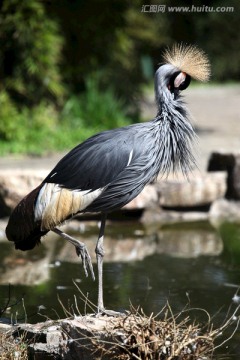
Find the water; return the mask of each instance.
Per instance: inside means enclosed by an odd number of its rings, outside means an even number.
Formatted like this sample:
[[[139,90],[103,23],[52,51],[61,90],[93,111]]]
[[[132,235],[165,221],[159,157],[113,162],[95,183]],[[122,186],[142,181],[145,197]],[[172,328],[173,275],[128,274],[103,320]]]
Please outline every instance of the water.
[[[168,300],[174,313],[179,312],[185,307],[205,309],[210,315],[215,326],[220,326],[224,319],[232,314],[237,305],[232,302],[233,296],[238,294],[238,287],[240,283],[240,227],[235,224],[222,224],[216,229],[208,223],[183,224],[161,227],[145,228],[136,222],[112,223],[107,224],[106,253],[104,267],[104,298],[106,308],[117,310],[129,309],[130,302],[134,307],[141,306],[146,314],[158,313]],[[26,253],[15,251],[9,242],[0,243],[1,252],[0,299],[0,307],[3,308],[10,296],[11,309],[2,316],[24,321],[27,316],[29,322],[43,321],[47,317],[53,319],[65,317],[63,308],[72,313],[90,311],[82,297],[77,287],[96,305],[97,295],[97,282],[85,277],[80,262],[71,245],[54,235],[52,238],[45,238],[43,246]],[[230,341],[223,345],[219,351],[219,359],[240,359],[240,333],[238,329]],[[78,238],[86,243],[93,259],[98,228],[91,222],[80,227],[80,237],[78,232]],[[201,310],[196,310],[191,312],[198,322],[206,323],[207,319],[206,313]],[[219,343],[232,334],[236,321],[219,340]],[[96,263],[94,269],[97,275]]]

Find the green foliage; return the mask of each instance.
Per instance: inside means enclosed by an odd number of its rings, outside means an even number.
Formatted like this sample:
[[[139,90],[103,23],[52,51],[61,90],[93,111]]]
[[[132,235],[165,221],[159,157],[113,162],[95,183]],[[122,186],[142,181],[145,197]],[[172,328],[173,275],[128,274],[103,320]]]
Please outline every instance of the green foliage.
[[[37,0],[30,0],[26,1],[18,0],[2,0],[0,7],[0,63],[1,89],[7,91],[13,101],[19,106],[23,105],[33,106],[37,104],[42,100],[47,98],[60,100],[63,94],[63,87],[61,81],[61,76],[59,70],[59,65],[63,40],[59,33],[57,22],[46,17],[45,10],[42,4]]]
[[[126,115],[123,110],[123,103],[114,94],[113,90],[110,88],[100,90],[100,79],[99,75],[93,74],[86,79],[86,91],[78,96],[72,96],[66,103],[63,109],[62,114],[63,122],[69,126],[77,128],[81,125],[87,128],[94,129],[98,131],[126,125],[129,121],[127,121]]]
[[[178,0],[166,0],[165,3],[169,6],[183,7],[188,6],[190,7],[195,6],[195,11],[185,12],[166,12],[166,20],[169,25],[169,44],[182,41],[187,43],[196,44],[208,54],[211,63],[212,71],[212,75],[211,79],[217,81],[239,81],[240,77],[240,69],[239,65],[240,57],[240,50],[239,46],[240,38],[240,32],[238,31],[240,19],[239,0],[230,0],[227,2],[223,0],[214,0],[204,6],[199,0],[192,4],[187,0],[182,0],[180,5]],[[210,10],[203,11],[207,5]]]
[[[0,96],[0,154],[10,153],[41,153],[46,150],[49,142],[50,149],[53,149],[52,142],[47,140],[54,136],[54,133],[57,125],[58,117],[56,110],[53,106],[44,102],[32,109],[25,107],[20,110],[16,108],[6,93],[1,91]]]
[[[93,0],[89,2],[82,0],[50,0],[46,1],[34,0],[1,0],[0,8],[0,153],[13,152],[31,152],[38,153],[48,150],[59,150],[75,145],[97,131],[124,125],[130,121],[123,109],[127,109],[127,114],[139,118],[139,101],[144,83],[153,77],[154,70],[161,60],[161,51],[167,45],[177,42],[195,43],[208,53],[213,71],[212,79],[220,81],[240,79],[239,61],[240,57],[239,43],[240,34],[237,30],[240,19],[238,8],[238,0],[230,0],[230,4],[225,4],[224,0],[213,0],[210,7],[235,7],[233,12],[190,12],[142,12],[142,5],[147,4],[142,0],[134,0],[130,3],[126,0]],[[165,0],[165,6],[179,6],[178,0]],[[182,0],[181,7],[189,6],[188,0]],[[197,0],[195,7],[202,7]]]
[[[200,32],[205,35],[204,41],[201,41],[201,46],[204,46],[205,51],[209,54],[212,64],[212,79],[219,81],[228,81],[232,80],[236,81],[240,81],[240,69],[239,65],[240,59],[240,49],[239,45],[240,41],[239,22],[240,22],[239,0],[233,0],[229,3],[227,3],[223,0],[215,0],[215,6],[220,8],[227,7],[233,7],[234,11],[220,13],[212,12],[208,15],[208,22],[202,18],[200,23],[200,18],[197,25]],[[207,36],[211,32],[211,37]]]
[[[0,154],[4,154],[9,152],[16,153],[30,153],[41,154],[47,151],[62,150],[73,147],[95,133],[107,129],[127,125],[129,121],[124,112],[122,102],[115,97],[111,89],[100,90],[99,85],[99,76],[93,75],[86,80],[86,91],[78,96],[72,96],[68,100],[60,113],[56,111],[54,106],[46,102],[42,102],[33,108],[25,107],[18,111],[6,93],[0,93],[0,127]]]
[[[0,139],[6,141],[11,141],[14,139],[21,140],[21,130],[22,126],[21,117],[14,105],[11,101],[6,91],[2,91],[0,94]]]
[[[130,3],[126,0],[104,1],[93,0],[89,1],[78,0],[70,2],[66,0],[57,1],[51,0],[45,3],[47,11],[57,18],[62,28],[65,40],[64,45],[62,72],[71,92],[76,94],[85,89],[85,79],[90,74],[100,70],[102,74],[101,83],[104,87],[111,85],[115,92],[129,107],[132,114],[138,110],[139,98],[141,92],[140,86],[146,80],[142,70],[142,58],[147,56],[151,59],[154,51],[158,54],[158,63],[160,59],[159,48],[168,42],[168,25],[164,18],[156,14],[149,14],[141,12],[142,6],[142,0],[135,0]],[[153,64],[151,60],[151,73],[153,74]],[[66,18],[73,20],[66,22]]]

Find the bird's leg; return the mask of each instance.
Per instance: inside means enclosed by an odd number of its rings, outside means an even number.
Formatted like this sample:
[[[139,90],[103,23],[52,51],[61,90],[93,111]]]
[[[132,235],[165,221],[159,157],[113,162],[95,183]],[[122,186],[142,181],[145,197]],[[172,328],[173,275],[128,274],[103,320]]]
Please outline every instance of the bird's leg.
[[[98,313],[105,312],[103,301],[103,263],[104,251],[103,246],[104,234],[106,219],[106,215],[104,212],[102,215],[100,229],[98,239],[95,250],[97,262],[98,274]]]
[[[63,232],[57,228],[52,229],[52,231],[56,233],[68,241],[75,246],[77,255],[81,257],[85,274],[87,277],[88,275],[88,270],[89,270],[94,281],[95,279],[95,277],[92,264],[91,258],[89,254],[88,250],[85,244],[79,241],[74,238]]]
[[[103,244],[104,238],[104,234],[106,219],[107,216],[104,212],[102,215],[100,228],[99,235],[95,250],[96,254],[97,263],[98,271],[98,314],[105,314],[111,316],[123,316],[124,314],[112,310],[108,310],[104,308],[103,297],[103,265],[104,249]]]

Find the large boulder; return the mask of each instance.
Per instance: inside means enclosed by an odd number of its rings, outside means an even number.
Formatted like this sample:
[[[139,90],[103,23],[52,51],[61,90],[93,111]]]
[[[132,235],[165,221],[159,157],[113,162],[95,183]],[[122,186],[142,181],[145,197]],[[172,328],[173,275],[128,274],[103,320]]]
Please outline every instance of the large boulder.
[[[123,207],[127,210],[141,209],[145,209],[151,207],[152,207],[157,204],[158,204],[158,193],[157,189],[155,185],[150,184],[148,185],[147,185],[139,195],[129,203]]]
[[[227,178],[227,186],[226,197],[231,199],[235,199],[240,200],[240,152],[228,152],[220,151],[218,152],[213,152],[210,157],[208,165],[208,171],[212,172],[219,171],[226,171],[228,175]]]
[[[28,169],[15,169],[17,170],[9,169],[1,170],[0,177],[0,217],[8,216],[11,212],[14,207],[18,204],[20,200],[32,190],[40,184],[47,174],[49,172],[46,170],[40,170],[36,169],[32,170]]]
[[[224,172],[214,172],[202,174],[198,173],[193,175],[189,180],[183,177],[173,178],[165,180],[158,178],[156,183],[147,185],[139,195],[123,208],[126,210],[144,210],[150,208],[160,208],[158,207],[172,208],[199,207],[209,205],[217,199],[224,197],[226,190],[226,177],[228,175]],[[42,169],[19,169],[15,170],[11,169],[1,170],[0,179],[0,217],[8,216],[21,199],[41,183],[48,173],[48,170]]]
[[[9,216],[11,212],[21,199],[40,184],[44,179],[47,175],[49,171],[44,169],[15,169],[17,170],[9,169],[1,170],[0,177],[0,217]],[[156,189],[154,185],[147,185],[144,189],[141,194],[134,199],[128,204],[124,208],[127,210],[144,209],[150,206],[154,203],[158,203],[158,194]]]
[[[162,181],[158,182],[158,187],[160,194],[160,205],[166,208],[181,208],[209,206],[211,203],[217,199],[224,197],[226,190],[226,179],[227,175],[226,172],[216,172],[212,173],[196,174],[187,180],[184,178],[174,180]]]
[[[226,221],[227,222],[240,222],[240,201],[232,201],[225,199],[219,199],[212,204],[210,208],[209,215],[209,216],[211,223],[216,224]]]

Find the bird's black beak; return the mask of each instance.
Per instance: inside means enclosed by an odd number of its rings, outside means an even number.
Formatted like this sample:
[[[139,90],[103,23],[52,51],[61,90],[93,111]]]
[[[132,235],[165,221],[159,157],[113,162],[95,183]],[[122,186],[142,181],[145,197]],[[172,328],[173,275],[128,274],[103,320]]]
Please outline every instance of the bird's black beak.
[[[179,86],[178,88],[174,88],[173,95],[174,93],[174,100],[176,100],[178,98],[179,94]]]

